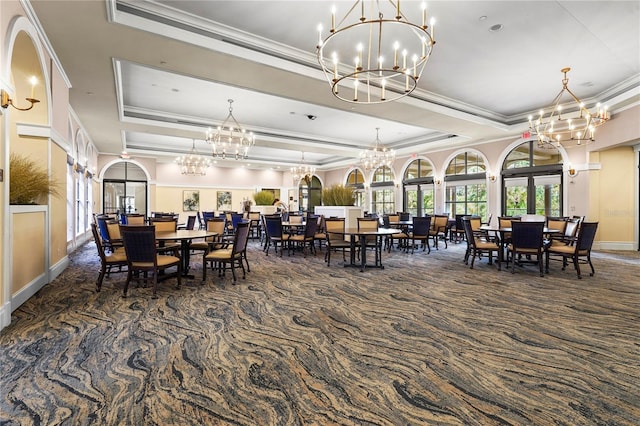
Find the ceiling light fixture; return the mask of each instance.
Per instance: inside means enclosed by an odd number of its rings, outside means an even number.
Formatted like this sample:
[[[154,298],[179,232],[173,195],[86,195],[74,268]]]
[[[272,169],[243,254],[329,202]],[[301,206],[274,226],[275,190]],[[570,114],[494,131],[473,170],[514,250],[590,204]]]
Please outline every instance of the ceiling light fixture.
[[[247,132],[238,122],[232,114],[233,107],[232,106],[233,100],[228,98],[229,106],[229,113],[223,123],[214,130],[210,127],[206,133],[206,142],[213,145],[213,157],[220,157],[224,159],[228,156],[233,157],[237,160],[242,159],[247,159],[249,150],[255,143],[255,135],[251,132]]]
[[[381,142],[379,138],[379,128],[376,128],[376,138],[374,142],[374,146],[370,149],[363,151],[360,156],[360,163],[365,170],[374,170],[383,166],[391,166],[391,165],[395,159],[395,154],[394,150],[386,148]]]
[[[594,111],[590,112],[583,102],[574,95],[568,87],[567,73],[571,70],[567,67],[560,70],[564,75],[562,82],[563,87],[553,101],[548,111],[540,110],[538,118],[534,121],[533,116],[529,116],[529,122],[530,132],[537,137],[539,147],[570,147],[595,142],[595,129],[610,119],[610,113],[607,107],[597,103]],[[561,104],[563,95],[565,91],[570,97],[570,101],[573,101],[576,105]],[[567,111],[563,114],[563,108]]]
[[[195,140],[194,138],[190,154],[180,156],[174,161],[180,166],[182,175],[202,176],[206,175],[208,167],[211,165],[211,159],[201,156],[196,149],[195,144]]]
[[[303,179],[309,187],[310,186],[311,180],[316,171],[316,168],[305,163],[304,152],[302,152],[301,163],[297,166],[291,168],[292,178],[293,182],[297,185]]]
[[[34,75],[29,80],[31,84],[31,96],[24,99],[30,102],[30,106],[23,108],[18,107],[13,104],[13,100],[10,98],[9,93],[4,90],[0,90],[0,106],[5,109],[10,105],[14,108],[21,111],[27,111],[33,108],[36,103],[40,102],[38,99],[34,98],[35,86],[38,80]]]
[[[401,11],[399,0],[373,1],[357,0],[340,21],[336,23],[336,10],[334,5],[331,14],[331,26],[327,37],[322,39],[322,26],[318,26],[318,35],[317,53],[319,62],[331,87],[332,93],[338,98],[347,102],[373,104],[396,100],[409,94],[415,89],[434,47],[434,21],[432,17],[428,27],[426,4],[422,3],[422,25],[411,23]],[[383,11],[387,14],[390,18],[385,18]],[[371,16],[367,18],[365,11]]]

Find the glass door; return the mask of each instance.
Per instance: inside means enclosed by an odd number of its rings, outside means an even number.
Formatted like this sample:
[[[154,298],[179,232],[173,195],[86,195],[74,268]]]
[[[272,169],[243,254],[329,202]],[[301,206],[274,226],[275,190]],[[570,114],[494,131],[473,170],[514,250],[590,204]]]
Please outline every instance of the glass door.
[[[419,194],[418,189],[418,185],[408,185],[404,187],[405,201],[404,205],[405,205],[404,211],[409,213],[413,217],[418,216],[419,212],[418,199]]]
[[[529,194],[528,187],[528,177],[518,177],[514,178],[504,178],[504,203],[505,203],[503,211],[505,216],[520,216],[527,213],[528,198]]]
[[[535,214],[554,217],[559,217],[561,210],[561,190],[561,180],[559,175],[555,175],[551,176],[534,176],[535,196]]]

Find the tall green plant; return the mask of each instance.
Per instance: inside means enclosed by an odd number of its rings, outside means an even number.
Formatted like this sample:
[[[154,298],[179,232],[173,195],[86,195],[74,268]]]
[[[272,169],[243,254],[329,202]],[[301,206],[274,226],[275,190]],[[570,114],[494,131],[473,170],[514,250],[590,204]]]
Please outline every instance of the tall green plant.
[[[270,191],[263,190],[253,194],[253,198],[255,202],[256,205],[272,205],[275,199],[274,194]]]
[[[350,187],[346,187],[342,185],[333,185],[322,190],[322,201],[323,205],[328,206],[353,206],[355,203],[356,195],[354,190]]]
[[[61,196],[58,183],[49,178],[48,171],[35,163],[35,162],[24,156],[13,153],[10,156],[9,172],[10,176],[9,203],[15,205],[23,205],[43,203],[46,196],[50,195],[58,197]]]

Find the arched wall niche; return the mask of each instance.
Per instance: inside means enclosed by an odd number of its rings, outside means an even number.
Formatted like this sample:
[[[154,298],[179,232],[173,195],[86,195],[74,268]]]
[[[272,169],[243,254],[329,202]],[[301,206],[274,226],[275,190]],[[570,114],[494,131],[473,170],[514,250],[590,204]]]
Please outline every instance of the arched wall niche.
[[[30,124],[49,125],[51,116],[50,105],[50,82],[47,65],[48,61],[38,38],[36,30],[27,18],[21,16],[13,19],[8,28],[5,44],[3,67],[3,75],[8,76],[11,86],[5,89],[16,106],[22,108],[29,107],[29,102],[24,99],[32,97],[39,100],[32,109],[25,111],[20,111],[10,106],[4,111],[11,114],[11,122]],[[34,76],[37,80],[36,85],[31,84],[30,78]]]

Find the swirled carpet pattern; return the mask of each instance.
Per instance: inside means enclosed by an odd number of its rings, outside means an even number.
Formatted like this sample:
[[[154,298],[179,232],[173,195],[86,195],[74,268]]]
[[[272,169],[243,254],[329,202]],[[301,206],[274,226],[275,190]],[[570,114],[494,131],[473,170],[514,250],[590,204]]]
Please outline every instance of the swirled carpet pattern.
[[[515,274],[497,269],[482,258],[472,270],[462,262],[464,244],[410,255],[396,250],[383,255],[384,270],[343,268],[341,254],[334,254],[328,268],[321,252],[316,255],[265,256],[257,242],[251,242],[248,255],[251,270],[233,286],[230,274],[222,278],[211,272],[203,286],[200,256],[192,258],[194,279],[185,281],[178,291],[173,278],[160,283],[159,299],[151,299],[151,288],[131,288],[127,299],[121,298],[125,274],[114,274],[105,280],[101,293],[94,292],[99,261],[92,241],[71,254],[71,267],[12,314],[12,323],[0,333],[0,425],[639,425],[640,419],[640,258],[638,253],[594,253],[596,275],[578,280],[572,266],[563,271],[554,263],[548,276],[539,277],[535,266],[518,267]]]

